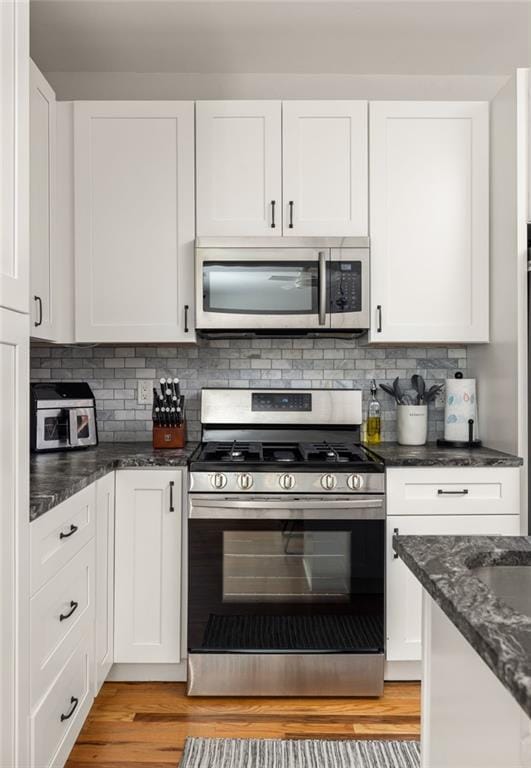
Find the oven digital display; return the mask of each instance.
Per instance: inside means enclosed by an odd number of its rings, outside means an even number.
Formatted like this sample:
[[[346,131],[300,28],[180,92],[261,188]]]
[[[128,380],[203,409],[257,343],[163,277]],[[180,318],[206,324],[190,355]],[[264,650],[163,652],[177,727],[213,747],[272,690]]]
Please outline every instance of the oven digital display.
[[[259,412],[284,411],[293,412],[309,412],[312,408],[312,395],[309,393],[252,393],[252,412]]]

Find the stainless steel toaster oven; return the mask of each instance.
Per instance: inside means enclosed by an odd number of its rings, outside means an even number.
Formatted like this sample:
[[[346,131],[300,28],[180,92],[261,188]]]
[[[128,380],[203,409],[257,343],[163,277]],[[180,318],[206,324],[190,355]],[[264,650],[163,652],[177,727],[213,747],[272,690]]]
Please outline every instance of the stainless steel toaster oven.
[[[32,451],[64,450],[75,449],[98,445],[95,398],[88,384],[81,382],[39,382],[31,384],[30,395],[30,443]]]

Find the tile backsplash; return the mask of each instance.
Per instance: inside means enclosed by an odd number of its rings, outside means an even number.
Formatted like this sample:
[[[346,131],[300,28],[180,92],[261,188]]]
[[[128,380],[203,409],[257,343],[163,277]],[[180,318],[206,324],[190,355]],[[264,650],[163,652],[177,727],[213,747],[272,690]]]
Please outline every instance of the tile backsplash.
[[[159,377],[178,376],[185,397],[189,439],[196,440],[200,436],[199,404],[201,388],[207,386],[297,388],[362,388],[364,395],[364,413],[369,392],[369,381],[390,382],[397,376],[408,381],[413,373],[420,373],[429,385],[442,382],[460,369],[466,375],[467,358],[466,347],[369,347],[365,339],[353,340],[328,338],[316,339],[258,339],[202,340],[196,345],[156,346],[129,345],[63,346],[31,344],[31,380],[85,380],[92,386],[97,402],[99,435],[101,441],[149,441],[151,434],[151,407],[137,403],[138,380],[152,380],[157,384]],[[382,405],[383,440],[396,440],[395,404],[388,395],[379,390],[378,397]],[[443,406],[432,404],[429,416],[429,440],[443,435]]]

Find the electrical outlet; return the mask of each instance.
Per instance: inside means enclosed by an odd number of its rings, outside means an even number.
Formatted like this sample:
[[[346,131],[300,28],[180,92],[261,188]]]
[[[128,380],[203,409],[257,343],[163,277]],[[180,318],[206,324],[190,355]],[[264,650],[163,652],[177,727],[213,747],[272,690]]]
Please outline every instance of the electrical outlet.
[[[138,404],[143,404],[148,405],[152,403],[152,394],[153,384],[151,380],[138,380],[138,391],[137,396]]]

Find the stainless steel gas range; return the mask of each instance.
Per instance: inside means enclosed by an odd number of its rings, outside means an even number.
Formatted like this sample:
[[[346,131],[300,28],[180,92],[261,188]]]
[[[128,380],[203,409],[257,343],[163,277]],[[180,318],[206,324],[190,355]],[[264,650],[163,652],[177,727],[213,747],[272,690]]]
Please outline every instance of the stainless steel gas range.
[[[379,695],[383,692],[384,636],[385,475],[382,463],[358,442],[362,410],[360,390],[294,390],[204,389],[202,393],[202,442],[190,464],[188,652],[188,695]]]

